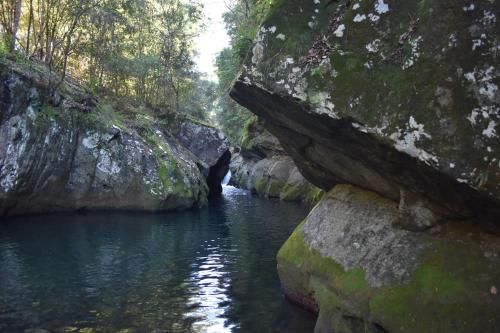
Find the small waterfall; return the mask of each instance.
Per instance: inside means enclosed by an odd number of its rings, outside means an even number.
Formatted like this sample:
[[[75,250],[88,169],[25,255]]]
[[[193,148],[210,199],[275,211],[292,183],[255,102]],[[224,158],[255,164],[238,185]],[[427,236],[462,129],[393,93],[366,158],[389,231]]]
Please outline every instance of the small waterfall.
[[[223,179],[221,183],[222,186],[226,186],[229,182],[231,178],[232,174],[230,170],[229,170]]]

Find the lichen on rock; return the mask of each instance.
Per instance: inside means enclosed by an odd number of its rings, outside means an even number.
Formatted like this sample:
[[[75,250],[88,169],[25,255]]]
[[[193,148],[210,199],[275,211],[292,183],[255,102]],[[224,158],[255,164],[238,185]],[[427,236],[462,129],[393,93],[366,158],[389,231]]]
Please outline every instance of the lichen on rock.
[[[125,121],[119,113],[103,101],[96,100],[76,85],[50,94],[58,96],[56,104],[53,98],[47,98],[48,88],[43,72],[35,78],[21,65],[1,59],[0,67],[1,117],[0,124],[0,216],[9,215],[90,209],[118,209],[150,211],[185,209],[206,204],[209,190],[207,183],[208,169],[216,165],[228,148],[224,138],[215,129],[183,119],[183,126],[197,129],[200,139],[205,136],[218,139],[209,142],[200,140],[200,144],[213,149],[204,151],[201,145],[195,148],[184,144],[151,112],[136,112],[137,117]],[[227,170],[229,162],[228,158],[220,163],[219,168]]]

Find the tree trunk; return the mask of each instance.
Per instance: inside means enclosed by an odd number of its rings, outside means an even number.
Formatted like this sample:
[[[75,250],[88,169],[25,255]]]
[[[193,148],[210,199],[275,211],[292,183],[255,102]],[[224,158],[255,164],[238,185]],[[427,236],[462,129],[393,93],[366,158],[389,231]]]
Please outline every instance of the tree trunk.
[[[26,53],[29,57],[30,53],[30,39],[31,31],[33,16],[33,0],[30,0],[29,9],[29,13],[28,26],[26,42]]]
[[[12,52],[15,51],[16,44],[17,38],[17,33],[19,28],[19,24],[20,20],[22,7],[21,8],[22,2],[21,0],[17,0],[16,3],[14,10],[14,17],[13,21],[11,46],[10,47]]]

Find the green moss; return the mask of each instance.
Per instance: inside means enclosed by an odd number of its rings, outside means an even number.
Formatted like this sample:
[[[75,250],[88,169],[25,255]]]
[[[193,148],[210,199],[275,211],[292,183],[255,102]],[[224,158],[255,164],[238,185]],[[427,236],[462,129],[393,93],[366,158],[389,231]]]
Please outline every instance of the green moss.
[[[255,187],[256,191],[260,194],[264,194],[265,193],[268,182],[266,179],[260,178],[255,183]]]
[[[368,308],[368,302],[371,289],[365,278],[365,273],[360,267],[345,271],[340,265],[330,258],[323,257],[317,251],[309,249],[305,244],[304,240],[304,236],[301,230],[303,221],[296,229],[280,250],[277,256],[279,267],[281,267],[280,274],[282,281],[286,275],[291,274],[295,276],[299,276],[294,270],[301,271],[303,276],[308,276],[307,281],[292,281],[293,285],[286,285],[286,288],[300,293],[306,290],[313,294],[314,299],[319,306],[321,310],[336,309],[340,307],[351,313],[356,313],[360,315],[367,312]]]
[[[370,288],[365,279],[363,270],[359,268],[355,268],[351,270],[344,271],[342,267],[332,259],[321,256],[317,251],[308,249],[304,241],[304,236],[301,230],[303,223],[301,223],[280,250],[278,254],[278,259],[286,261],[298,266],[309,271],[313,272],[318,276],[329,281],[347,293],[363,292]]]
[[[283,262],[292,264],[297,267],[301,267],[304,261],[305,250],[304,239],[301,229],[305,222],[305,220],[299,224],[288,239],[280,249],[277,255],[278,262],[283,263]]]
[[[60,111],[52,106],[48,105],[44,105],[40,110],[42,115],[47,118],[49,119],[53,119],[57,116],[58,116]]]
[[[258,124],[258,117],[256,116],[251,116],[244,124],[241,139],[241,147],[246,150],[251,150],[253,145],[253,137],[252,135],[254,127]]]
[[[270,179],[266,189],[265,194],[270,197],[277,198],[279,198],[284,186],[283,182],[278,181],[273,179]]]
[[[305,194],[304,202],[310,207],[314,206],[322,199],[325,194],[325,192],[321,189],[314,186],[311,186],[307,191]]]
[[[169,188],[171,185],[170,179],[169,179],[168,175],[167,162],[163,161],[160,166],[159,171],[159,176],[162,183],[165,188]]]
[[[280,196],[282,200],[287,201],[296,201],[302,199],[302,198],[304,194],[304,190],[303,186],[300,186],[296,184],[293,184],[287,183],[283,188]]]

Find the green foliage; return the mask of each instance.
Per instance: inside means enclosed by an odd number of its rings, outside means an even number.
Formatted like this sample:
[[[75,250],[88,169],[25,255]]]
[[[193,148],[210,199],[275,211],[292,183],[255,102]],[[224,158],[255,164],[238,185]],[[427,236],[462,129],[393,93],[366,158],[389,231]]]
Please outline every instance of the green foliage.
[[[242,145],[249,140],[241,137],[245,133],[241,126],[252,116],[250,112],[240,106],[228,96],[228,92],[239,72],[242,64],[252,44],[258,30],[263,20],[267,14],[273,2],[268,0],[263,1],[251,0],[239,0],[234,3],[233,9],[224,14],[224,19],[228,33],[230,37],[230,47],[225,49],[219,53],[216,60],[217,72],[219,82],[218,93],[221,97],[219,98],[216,113],[217,121],[226,135],[233,144],[238,144],[241,139]]]
[[[126,97],[166,112],[186,112],[194,117],[206,120],[216,95],[214,83],[202,80],[194,65],[193,41],[201,29],[201,4],[196,0],[39,0],[35,1],[1,0],[0,5],[0,42],[0,57],[8,57],[16,61],[30,60],[45,65],[49,72],[60,75],[50,75],[49,89],[57,89],[65,84],[66,73],[94,94],[99,95]],[[17,35],[15,46],[11,40]]]
[[[10,52],[6,44],[3,40],[0,40],[0,58],[4,58],[8,56]]]
[[[254,129],[254,128],[258,123],[258,117],[256,116],[252,116],[245,121],[241,135],[241,147],[245,149],[250,150],[252,147],[252,133]]]
[[[305,195],[304,201],[308,206],[312,207],[316,205],[323,197],[325,193],[322,189],[319,188],[312,185],[311,184],[311,188],[309,188]]]

